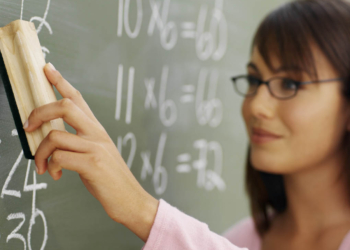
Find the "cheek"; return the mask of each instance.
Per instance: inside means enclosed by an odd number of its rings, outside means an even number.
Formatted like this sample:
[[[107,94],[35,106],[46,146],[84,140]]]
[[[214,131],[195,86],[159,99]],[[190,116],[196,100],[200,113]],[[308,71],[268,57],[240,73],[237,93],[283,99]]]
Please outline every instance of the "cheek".
[[[295,154],[293,162],[293,168],[297,170],[315,166],[318,166],[334,155],[339,150],[342,136],[344,130],[338,121],[337,110],[328,110],[325,106],[323,110],[315,108],[311,109],[306,109],[298,116],[298,120],[295,121],[290,141],[290,148]]]
[[[286,174],[294,172],[305,163],[307,162],[307,158],[311,156],[309,152],[318,149],[314,148],[315,144],[315,140],[319,139],[313,135],[318,133],[313,127],[313,121],[317,122],[320,118],[320,114],[317,114],[314,110],[310,110],[303,108],[294,107],[292,110],[287,107],[281,107],[276,111],[274,119],[276,123],[278,122],[283,133],[283,137],[277,141],[262,145],[251,144],[251,162],[254,167],[255,168],[261,171],[278,174]]]
[[[295,107],[289,111],[284,117],[285,118],[284,122],[290,132],[290,139],[291,143],[298,144],[298,146],[309,145],[313,145],[315,149],[319,147],[318,143],[324,144],[328,144],[333,141],[335,141],[343,130],[343,122],[341,118],[343,116],[337,108],[335,103],[329,105],[324,105],[324,103],[319,102],[314,105],[307,105],[299,107]]]
[[[341,112],[335,106],[329,105],[324,105],[324,103],[315,103],[315,105],[293,105],[293,108],[281,107],[282,112],[278,113],[278,119],[285,130],[284,138],[274,144],[262,146],[252,146],[251,157],[251,161],[254,167],[259,170],[278,174],[284,174],[293,173],[309,167],[316,166],[322,163],[329,157],[333,155],[339,149],[341,140],[345,130],[345,122],[341,118]]]
[[[246,126],[247,131],[249,134],[248,129],[249,121],[249,117],[251,117],[249,107],[249,103],[248,99],[244,99],[243,104],[242,102],[241,113],[243,118]]]

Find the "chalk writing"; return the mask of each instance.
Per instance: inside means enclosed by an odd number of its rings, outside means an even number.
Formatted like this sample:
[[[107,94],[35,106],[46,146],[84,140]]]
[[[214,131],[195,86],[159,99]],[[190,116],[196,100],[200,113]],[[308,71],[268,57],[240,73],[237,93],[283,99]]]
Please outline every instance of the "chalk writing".
[[[215,7],[212,13],[209,31],[205,31],[205,24],[207,19],[208,11],[208,6],[204,4],[201,6],[197,22],[196,46],[196,50],[198,58],[204,61],[209,59],[211,57],[213,60],[218,61],[225,55],[227,48],[228,34],[228,29],[226,20],[225,16],[223,12],[223,0],[215,0]]]
[[[168,82],[169,70],[169,66],[163,66],[162,71],[160,83],[159,98],[159,115],[160,119],[164,126],[169,127],[175,123],[177,119],[177,109],[176,105],[174,101],[166,98],[166,91]],[[153,92],[155,84],[155,78],[145,78],[145,85],[147,89],[147,94],[145,102],[145,109],[153,108],[153,109],[157,108],[157,101]]]
[[[129,37],[133,39],[138,37],[141,28],[143,16],[142,1],[143,0],[137,0],[137,9],[136,24],[134,29],[132,32],[129,22],[130,4],[130,0],[119,0],[118,21],[118,27],[117,34],[120,38],[121,37],[123,33],[123,27],[128,37]]]
[[[133,163],[137,147],[137,143],[135,135],[132,133],[128,133],[123,139],[120,135],[118,138],[117,147],[121,155],[123,151],[122,148],[126,146],[129,141],[130,141],[131,147],[129,155],[126,162],[129,168],[131,168]]]
[[[176,23],[167,21],[169,12],[170,4],[170,0],[165,0],[158,3],[154,0],[149,0],[150,5],[152,10],[152,15],[149,23],[147,35],[152,36],[154,32],[155,26],[157,27],[160,33],[160,42],[162,46],[165,50],[169,50],[173,49],[177,42],[178,36],[177,32],[177,28]],[[163,9],[160,14],[160,8]]]
[[[167,20],[171,9],[171,0],[155,1],[157,0],[148,0],[151,11],[151,16],[148,23],[147,32],[149,37],[154,36],[156,29],[158,30],[161,45],[164,50],[171,51],[177,45],[179,37],[186,40],[192,39],[194,42],[196,55],[200,60],[205,61],[211,59],[218,61],[222,59],[226,53],[228,40],[228,27],[225,15],[223,11],[224,0],[215,0],[215,6],[210,11],[208,5],[204,4],[200,5],[197,21],[182,21],[179,25],[176,22]],[[136,22],[134,30],[131,29],[129,24],[130,0],[119,0],[118,11],[118,22],[117,33],[118,37],[123,37],[123,29],[129,38],[134,39],[138,37],[142,28],[144,16],[143,15],[144,12],[142,4],[142,0],[136,0]],[[181,28],[179,33],[178,26]]]
[[[178,155],[177,160],[179,164],[176,167],[177,173],[184,174],[188,174],[193,170],[197,171],[197,187],[210,191],[216,188],[220,191],[224,191],[226,189],[226,185],[224,181],[221,176],[222,172],[223,151],[221,145],[217,142],[213,141],[209,142],[203,139],[197,140],[193,143],[193,147],[199,151],[199,158],[191,163],[192,159],[192,155],[185,153]],[[209,153],[213,153],[214,164],[213,169],[209,169],[208,163]]]
[[[8,221],[16,219],[22,219],[22,220],[16,228],[8,235],[6,239],[6,243],[7,243],[12,239],[17,239],[22,241],[24,245],[24,249],[27,249],[26,241],[23,235],[17,233],[21,228],[23,225],[25,221],[25,214],[23,213],[11,213],[13,214],[9,214],[7,218]]]
[[[223,117],[223,110],[222,103],[220,99],[216,98],[216,92],[218,83],[219,75],[217,70],[212,70],[209,74],[209,72],[206,68],[202,68],[199,74],[196,97],[196,115],[198,122],[201,126],[208,124],[212,127],[216,127],[220,125]],[[209,86],[208,90],[207,99],[204,99],[205,89],[206,83],[208,80],[209,77]]]
[[[28,249],[31,250],[31,238],[32,228],[35,223],[36,216],[40,216],[42,218],[44,229],[44,234],[43,241],[42,245],[40,249],[42,250],[45,248],[48,237],[48,231],[46,219],[44,213],[36,207],[35,203],[36,199],[36,190],[47,189],[47,183],[37,183],[36,178],[36,173],[37,172],[33,171],[33,184],[28,185],[28,178],[31,166],[31,160],[28,160],[27,169],[23,188],[23,192],[33,192],[32,199],[32,208],[27,237],[27,244],[23,235],[16,233],[20,229],[25,221],[25,213],[12,213],[8,215],[7,220],[22,219],[22,222],[7,236],[6,240],[7,244],[11,239],[17,239],[22,241],[24,245],[24,249]],[[17,168],[23,157],[23,152],[22,150],[16,160],[15,164],[13,165],[9,174],[2,189],[1,198],[4,199],[5,195],[14,197],[21,198],[21,190],[9,190],[8,186]]]
[[[128,83],[127,102],[126,109],[126,113],[125,122],[130,125],[132,118],[132,113],[133,95],[134,81],[135,69],[132,67],[129,68]],[[123,76],[123,65],[119,65],[118,68],[117,88],[116,99],[116,107],[115,118],[118,122],[120,119],[121,114],[122,98]]]
[[[168,181],[168,176],[166,168],[162,166],[162,162],[164,150],[167,138],[167,135],[164,133],[162,133],[159,140],[154,167],[152,170],[152,166],[150,162],[151,152],[147,151],[141,153],[141,157],[143,161],[143,163],[141,175],[141,179],[144,180],[146,179],[147,175],[151,175],[153,174],[152,178],[155,191],[156,195],[160,195],[164,193],[166,189]]]

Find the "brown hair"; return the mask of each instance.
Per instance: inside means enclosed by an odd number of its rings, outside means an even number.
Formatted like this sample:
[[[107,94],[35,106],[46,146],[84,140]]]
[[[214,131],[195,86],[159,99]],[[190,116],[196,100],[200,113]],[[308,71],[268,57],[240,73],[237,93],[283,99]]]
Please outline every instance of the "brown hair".
[[[318,77],[314,62],[311,46],[316,45],[324,54],[341,78],[343,78],[342,93],[346,99],[350,101],[350,4],[344,0],[299,0],[287,3],[278,8],[267,15],[258,28],[252,43],[251,52],[256,45],[269,69],[274,71],[271,61],[271,57],[274,56],[280,60],[281,64],[289,68],[299,67],[308,72],[315,80]],[[270,227],[272,220],[270,216],[271,210],[276,214],[283,213],[287,207],[287,199],[284,188],[283,175],[262,172],[253,168],[250,159],[250,147],[249,145],[246,163],[246,190],[249,196],[252,216],[254,220],[256,229],[261,237]],[[343,142],[349,157],[345,165],[350,165],[350,138],[348,133],[345,133]],[[345,168],[346,173],[349,178],[349,192],[350,190],[350,168]]]

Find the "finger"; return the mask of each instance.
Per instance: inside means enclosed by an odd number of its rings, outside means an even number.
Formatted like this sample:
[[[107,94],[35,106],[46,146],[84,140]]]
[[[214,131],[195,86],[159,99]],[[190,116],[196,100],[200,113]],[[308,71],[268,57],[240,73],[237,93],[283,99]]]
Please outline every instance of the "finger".
[[[62,172],[62,164],[58,158],[63,157],[60,155],[64,154],[65,151],[60,150],[56,150],[53,155],[54,155],[55,155],[53,160],[53,156],[51,158],[49,162],[48,161],[48,165],[47,169],[49,173],[54,180],[59,180],[61,177],[63,173]]]
[[[79,153],[88,153],[94,151],[95,144],[83,138],[73,134],[57,130],[52,130],[44,139],[39,146],[35,155],[35,162],[38,169],[38,174],[45,174],[47,167],[47,159],[52,155],[54,151],[58,149],[60,150],[71,151]]]
[[[97,120],[90,108],[83,98],[80,92],[75,88],[66,80],[63,78],[59,71],[56,70],[54,66],[50,63],[47,63],[44,68],[44,71],[50,83],[54,85],[63,98],[68,98],[72,100],[89,118],[95,121],[97,121]]]
[[[52,164],[53,165],[50,160],[48,166],[48,171],[51,176],[54,180],[59,180],[62,176],[63,174],[62,170],[62,166],[61,168],[60,165],[55,164],[53,168]]]
[[[85,113],[76,105],[68,98],[64,98],[59,101],[47,104],[37,108],[33,110],[28,118],[28,127],[24,129],[28,132],[33,131],[39,127],[44,123],[59,118],[61,118],[71,126],[78,132],[88,135],[92,131],[97,128],[96,123],[89,119]]]
[[[55,150],[48,164],[48,171],[54,180],[58,180],[61,178],[62,174],[62,170],[63,168],[78,172],[82,165],[81,162],[78,164],[75,162],[78,157],[80,161],[81,160],[79,155],[84,155],[84,154],[66,151],[60,150]],[[72,167],[73,163],[75,165]]]
[[[57,151],[54,151],[50,160],[48,164],[48,170],[49,174],[53,177],[54,180],[58,180],[62,175],[62,169],[65,169],[77,172],[81,175],[86,176],[86,172],[90,170],[89,166],[91,165],[90,158],[92,157],[88,157],[87,154],[67,151],[59,150],[55,150]]]

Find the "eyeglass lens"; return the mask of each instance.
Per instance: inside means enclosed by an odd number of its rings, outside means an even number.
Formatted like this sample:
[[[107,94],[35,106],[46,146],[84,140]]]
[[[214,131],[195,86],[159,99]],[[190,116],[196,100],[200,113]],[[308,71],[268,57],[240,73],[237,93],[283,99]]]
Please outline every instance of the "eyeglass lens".
[[[282,98],[286,98],[291,97],[295,95],[297,90],[297,83],[292,80],[284,78],[276,78],[269,81],[269,86],[272,93],[275,97]],[[236,79],[235,84],[237,92],[245,96],[250,96],[255,94],[259,85],[261,81],[258,79],[254,77],[248,76],[243,76],[245,77],[240,77]]]

